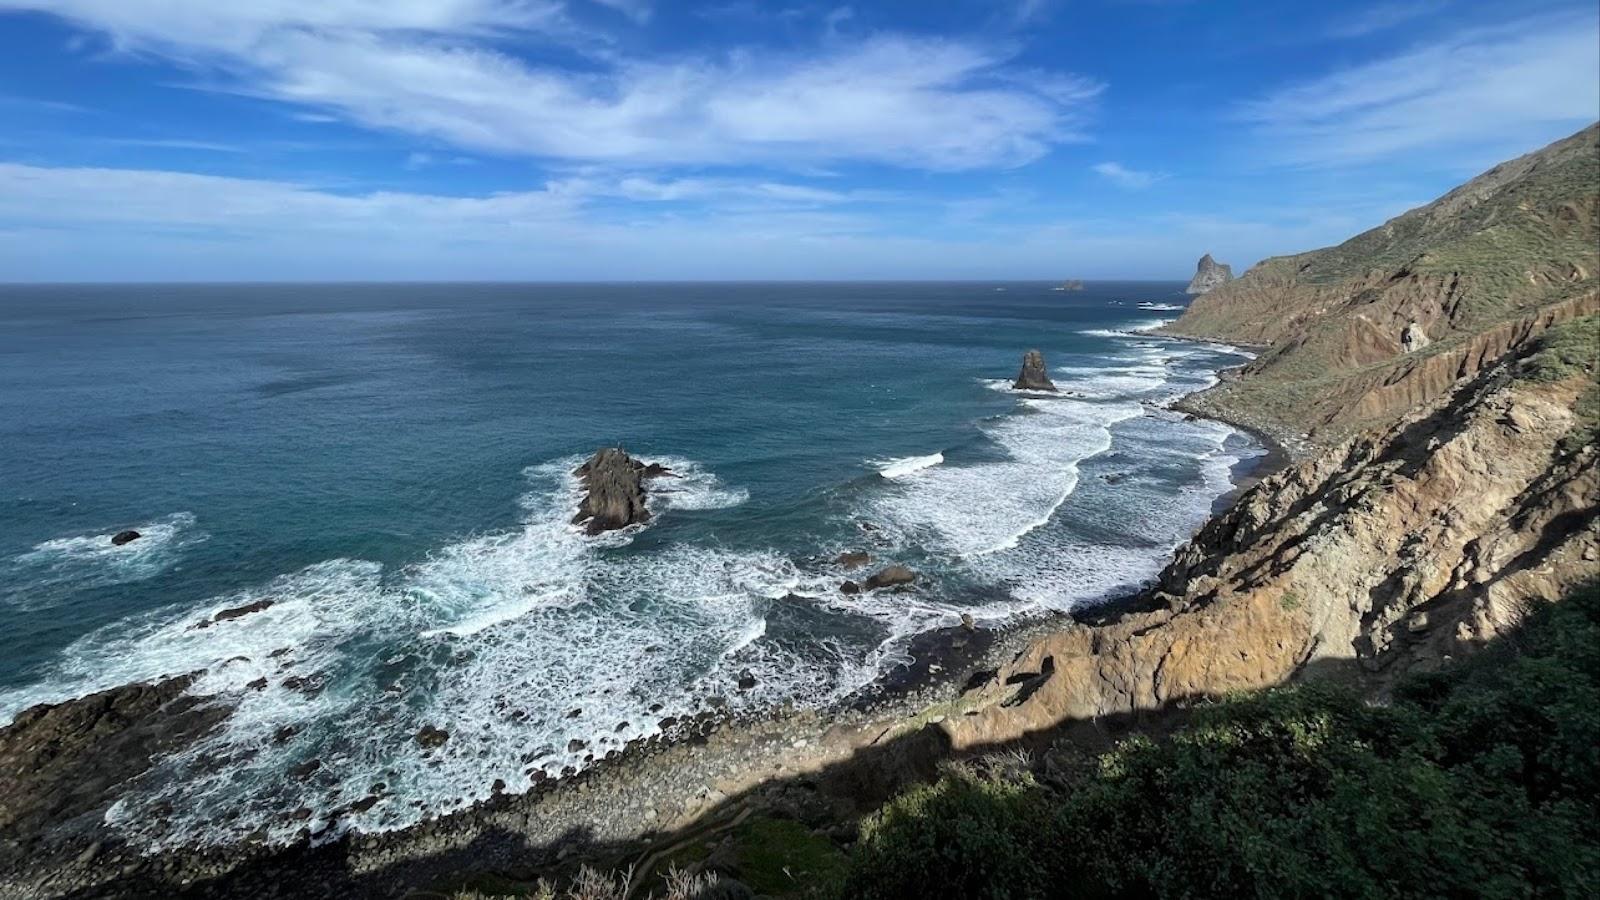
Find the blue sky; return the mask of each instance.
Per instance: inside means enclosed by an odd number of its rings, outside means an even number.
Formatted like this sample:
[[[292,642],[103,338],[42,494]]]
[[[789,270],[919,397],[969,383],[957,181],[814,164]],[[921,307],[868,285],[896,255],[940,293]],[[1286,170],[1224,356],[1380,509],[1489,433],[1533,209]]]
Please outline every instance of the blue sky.
[[[1433,197],[1489,165],[1575,131],[1600,116],[1600,13],[1593,2],[1390,0],[1350,4],[1157,0],[955,0],[837,4],[703,0],[0,0],[0,280],[1186,278],[1202,251],[1242,268],[1265,256],[1330,244]]]

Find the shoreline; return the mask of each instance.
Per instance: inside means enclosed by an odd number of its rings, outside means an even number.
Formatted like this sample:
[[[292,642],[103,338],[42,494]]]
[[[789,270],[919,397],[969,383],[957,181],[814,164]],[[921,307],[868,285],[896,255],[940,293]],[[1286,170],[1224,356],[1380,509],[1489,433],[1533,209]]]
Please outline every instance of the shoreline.
[[[906,651],[912,662],[883,673],[870,685],[829,707],[797,710],[786,705],[740,715],[709,713],[676,729],[632,742],[580,772],[539,782],[520,794],[501,793],[395,831],[371,833],[348,831],[331,838],[308,834],[285,846],[252,845],[247,841],[207,848],[178,848],[145,855],[101,824],[93,845],[4,876],[0,886],[23,891],[19,896],[60,896],[49,885],[74,884],[91,890],[89,895],[120,896],[119,891],[190,890],[196,896],[230,896],[267,871],[294,890],[284,896],[349,896],[348,872],[384,872],[395,888],[510,866],[559,866],[570,860],[625,860],[632,852],[656,846],[664,836],[693,828],[728,798],[753,793],[803,773],[820,771],[944,717],[938,710],[954,707],[982,676],[1004,666],[1034,638],[1069,626],[1113,621],[1149,603],[1149,585],[1067,613],[1042,612],[996,628],[945,627],[913,636]],[[1168,408],[1224,423],[1254,436],[1264,450],[1215,502],[1207,520],[1225,511],[1259,481],[1289,464],[1292,455],[1267,432],[1187,405],[1200,391],[1174,400]],[[478,846],[485,836],[513,834],[518,850]],[[94,877],[90,871],[109,864],[120,873],[108,881]],[[464,846],[478,848],[463,856],[439,850]],[[546,838],[533,848],[535,835]]]

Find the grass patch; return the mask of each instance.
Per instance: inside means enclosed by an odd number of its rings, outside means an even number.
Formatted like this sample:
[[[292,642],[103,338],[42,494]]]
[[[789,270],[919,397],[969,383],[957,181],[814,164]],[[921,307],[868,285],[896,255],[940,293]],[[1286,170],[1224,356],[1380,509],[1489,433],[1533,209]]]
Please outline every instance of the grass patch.
[[[1163,743],[1136,737],[1096,758],[1061,751],[1030,774],[960,770],[894,800],[864,825],[842,896],[864,900],[1066,897],[1600,897],[1600,591],[1592,585],[1536,612],[1520,632],[1451,672],[1406,681],[1390,707],[1370,707],[1352,693],[1328,686],[1294,686],[1227,701],[1198,713],[1192,725]]]
[[[1280,596],[1280,606],[1286,611],[1294,611],[1300,609],[1303,604],[1296,592],[1286,591]]]

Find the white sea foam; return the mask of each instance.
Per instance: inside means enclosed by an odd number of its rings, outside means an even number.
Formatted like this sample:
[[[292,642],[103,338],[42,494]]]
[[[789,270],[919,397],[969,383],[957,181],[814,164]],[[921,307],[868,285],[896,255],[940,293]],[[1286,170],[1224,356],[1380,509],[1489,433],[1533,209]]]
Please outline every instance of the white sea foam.
[[[1067,399],[1024,399],[1022,414],[1008,415],[989,424],[984,431],[1006,457],[1002,460],[932,468],[897,489],[885,491],[875,502],[879,517],[892,520],[908,533],[916,533],[941,551],[964,557],[991,553],[1013,545],[1025,534],[1045,523],[1077,484],[1077,462],[1110,446],[1109,424],[1141,413],[1138,404],[1090,404]]]
[[[576,497],[573,458],[530,468],[524,527],[458,542],[405,569],[387,572],[376,562],[332,560],[190,609],[154,612],[92,633],[67,648],[50,679],[0,696],[0,721],[31,704],[206,668],[193,692],[226,697],[236,710],[214,733],[163,763],[163,777],[121,799],[107,817],[152,847],[233,840],[260,829],[272,840],[289,840],[303,826],[331,835],[345,828],[387,830],[486,796],[497,778],[514,791],[531,786],[536,771],[553,776],[659,730],[662,717],[695,715],[717,694],[733,709],[778,702],[829,703],[870,680],[877,658],[825,641],[803,651],[767,640],[767,609],[794,588],[822,589],[779,554],[676,545],[643,553],[620,548],[630,540],[595,540],[567,522]],[[679,492],[657,510],[714,508],[743,500],[688,459],[661,460],[680,475]],[[381,800],[365,812],[337,814],[379,781],[388,786]],[[424,751],[413,737],[426,724],[451,733],[444,747]],[[221,610],[271,599],[261,611],[201,626]],[[286,770],[313,757],[321,762],[314,778],[286,778]],[[303,806],[314,811],[306,822],[285,821],[283,813]],[[744,672],[757,681],[740,689]]]
[[[1135,324],[1125,329],[1088,329],[1077,332],[1086,336],[1116,338],[1134,338],[1147,339],[1152,336],[1146,333],[1177,320],[1172,318],[1158,318]]]
[[[882,477],[893,480],[908,477],[929,468],[941,464],[945,461],[942,452],[929,455],[894,458],[873,462]]]
[[[196,517],[188,512],[180,512],[134,526],[142,537],[120,546],[112,544],[112,538],[121,528],[100,533],[65,537],[41,542],[28,551],[0,563],[0,576],[5,586],[0,592],[9,604],[26,610],[48,605],[56,594],[49,588],[67,586],[77,589],[99,587],[149,579],[171,568],[182,558],[183,551],[206,540],[209,536],[196,528]]]
[[[1156,575],[1171,551],[1207,518],[1213,500],[1230,486],[1231,467],[1241,457],[1224,448],[1233,429],[1210,421],[1186,422],[1173,414],[1130,420],[1117,427],[1119,446],[1133,465],[1133,471],[1123,472],[1114,488],[1098,485],[1094,496],[1074,505],[1071,515],[1075,527],[1039,532],[1000,552],[968,560],[969,570],[977,577],[1006,587],[1018,606],[1067,610],[1136,589]],[[1199,473],[1177,488],[1169,478],[1144,471],[1152,466],[1169,465],[1182,457],[1197,461]]]
[[[1151,311],[1178,311],[1186,309],[1185,306],[1173,304],[1144,301],[1137,304],[1138,309]]]

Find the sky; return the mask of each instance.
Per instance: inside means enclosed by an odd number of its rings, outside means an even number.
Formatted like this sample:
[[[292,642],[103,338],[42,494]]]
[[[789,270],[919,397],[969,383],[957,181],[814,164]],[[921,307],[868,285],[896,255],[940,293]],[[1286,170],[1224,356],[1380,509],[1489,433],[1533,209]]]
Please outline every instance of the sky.
[[[960,0],[830,3],[691,0],[0,0],[0,281],[991,279],[1186,279],[1205,251],[1241,270],[1265,257],[1330,245],[1428,200],[1489,166],[1579,130],[1600,116],[1600,12],[1593,0],[1375,0],[1361,3],[1211,2],[1176,0]]]

